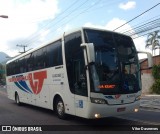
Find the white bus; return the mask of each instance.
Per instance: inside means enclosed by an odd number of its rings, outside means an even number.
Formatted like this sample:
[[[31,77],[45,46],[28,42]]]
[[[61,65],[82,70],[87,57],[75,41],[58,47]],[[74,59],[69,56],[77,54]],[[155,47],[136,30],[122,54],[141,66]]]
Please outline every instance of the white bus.
[[[13,100],[18,104],[25,103],[49,109],[56,111],[59,118],[65,118],[67,114],[73,115],[86,118],[100,118],[118,115],[130,112],[134,112],[138,111],[141,93],[141,84],[140,67],[135,46],[131,38],[127,36],[115,32],[91,28],[81,28],[69,33],[64,33],[62,37],[54,41],[44,45],[38,48],[25,53],[9,61],[6,66],[7,76],[6,78],[8,97]],[[152,63],[150,59],[148,63]]]

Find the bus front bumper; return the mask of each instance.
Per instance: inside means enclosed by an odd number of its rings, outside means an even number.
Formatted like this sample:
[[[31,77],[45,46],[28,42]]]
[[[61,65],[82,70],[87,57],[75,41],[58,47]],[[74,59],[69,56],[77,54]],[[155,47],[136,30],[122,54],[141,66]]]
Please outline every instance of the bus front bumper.
[[[90,104],[87,111],[88,111],[86,115],[87,116],[86,118],[94,119],[95,118],[103,118],[107,117],[120,115],[128,113],[138,112],[139,107],[140,105],[140,101],[135,101],[135,102],[128,104],[118,105],[114,105],[100,104],[90,103]]]

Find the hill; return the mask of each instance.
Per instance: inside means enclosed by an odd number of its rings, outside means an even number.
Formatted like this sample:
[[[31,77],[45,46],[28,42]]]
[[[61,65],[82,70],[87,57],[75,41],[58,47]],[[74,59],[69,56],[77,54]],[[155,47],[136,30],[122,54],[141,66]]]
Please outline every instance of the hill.
[[[0,63],[4,62],[8,60],[8,57],[7,59],[8,55],[6,53],[2,52],[0,52]]]

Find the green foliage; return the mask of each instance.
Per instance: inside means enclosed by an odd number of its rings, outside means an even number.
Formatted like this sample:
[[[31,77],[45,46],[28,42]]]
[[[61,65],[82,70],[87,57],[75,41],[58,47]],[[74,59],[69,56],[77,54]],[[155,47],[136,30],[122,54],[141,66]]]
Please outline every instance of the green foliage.
[[[152,74],[155,80],[155,81],[151,88],[151,92],[154,93],[160,94],[160,65],[154,65],[152,69]]]
[[[0,65],[0,85],[5,85],[6,84],[5,77],[5,66],[1,64]]]
[[[152,69],[152,74],[155,80],[158,79],[160,79],[160,65],[154,65]]]
[[[154,84],[153,84],[151,88],[151,92],[154,93],[160,94],[160,79],[157,79]]]

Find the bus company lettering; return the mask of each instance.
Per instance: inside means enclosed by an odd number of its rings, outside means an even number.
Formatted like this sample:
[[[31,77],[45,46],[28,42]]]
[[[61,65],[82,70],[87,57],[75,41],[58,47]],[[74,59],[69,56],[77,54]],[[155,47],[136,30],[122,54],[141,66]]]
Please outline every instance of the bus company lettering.
[[[48,78],[47,77],[47,71],[38,71],[40,72],[29,73],[29,74],[25,76],[21,75],[15,77],[15,76],[9,79],[9,82],[14,82],[16,86],[23,90],[23,91],[32,93],[36,94],[41,93],[39,92],[43,89],[42,88],[44,81],[44,79]],[[30,86],[32,89],[31,91],[30,88],[27,86],[26,81],[29,81]]]

